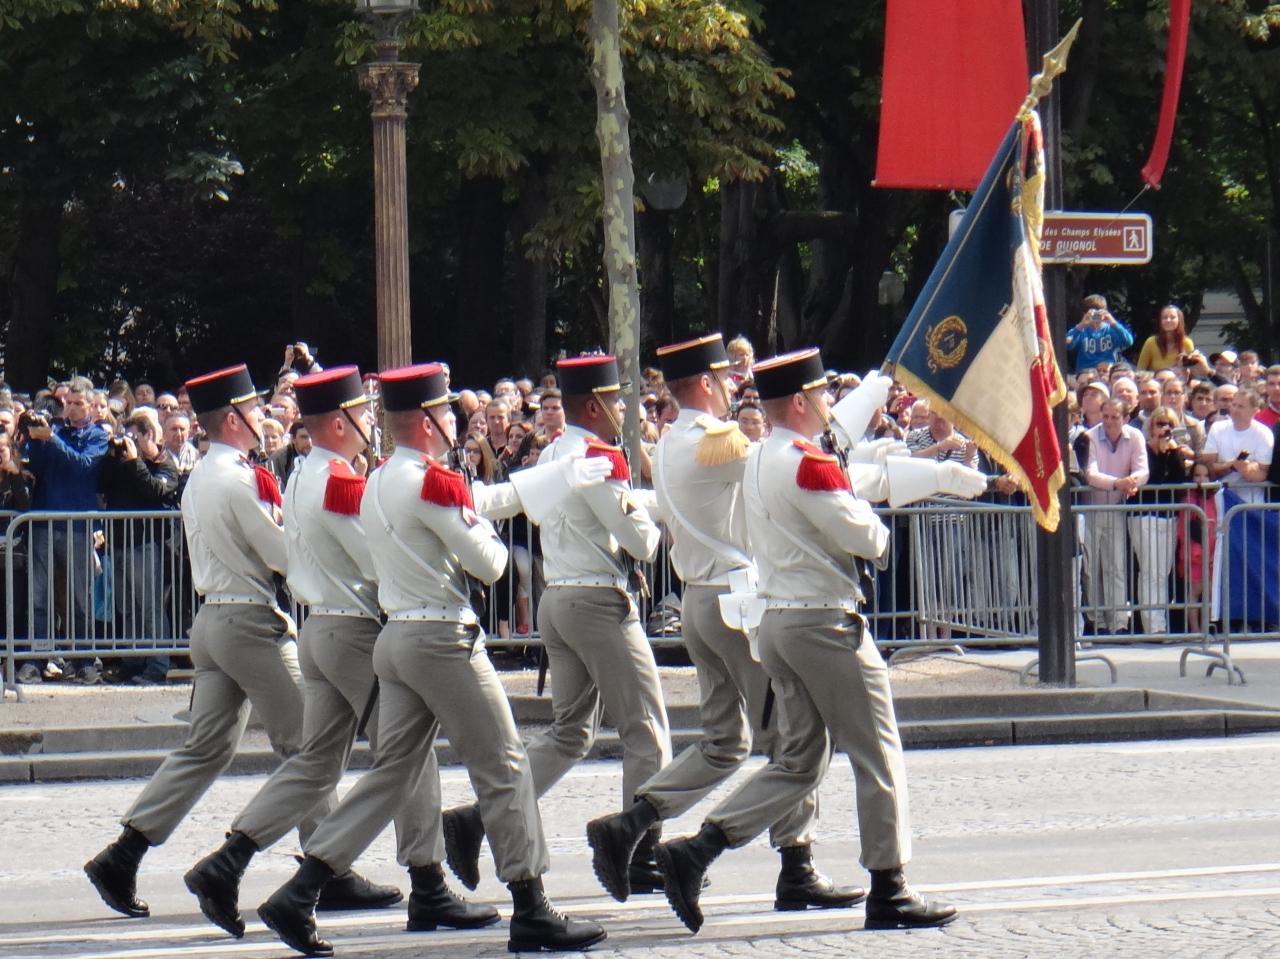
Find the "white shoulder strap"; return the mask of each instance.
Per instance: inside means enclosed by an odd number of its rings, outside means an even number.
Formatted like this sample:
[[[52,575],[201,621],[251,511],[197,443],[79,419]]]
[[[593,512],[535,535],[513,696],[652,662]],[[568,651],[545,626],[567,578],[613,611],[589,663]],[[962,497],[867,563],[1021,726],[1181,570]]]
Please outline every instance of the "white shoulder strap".
[[[408,559],[449,592],[464,606],[470,606],[470,598],[460,590],[440,571],[434,568],[413,550],[395,531],[387,518],[381,502],[380,478],[375,472],[369,483],[373,493],[373,504],[380,523],[390,539]]]
[[[377,608],[371,609],[368,599],[360,596],[343,580],[335,576],[315,554],[305,536],[299,533],[295,541],[300,549],[305,551],[316,569],[320,571],[330,583],[347,596],[355,607],[362,609],[376,617],[378,613]],[[290,483],[284,494],[287,502],[291,504],[290,513],[295,516],[297,515],[296,505],[297,483]],[[294,463],[301,463],[303,458],[299,457]],[[296,473],[299,467],[295,465],[294,470]]]
[[[688,532],[693,538],[710,551],[741,567],[750,567],[754,565],[752,558],[732,545],[715,539],[696,527],[680,510],[672,496],[667,491],[666,500],[672,516],[684,530]],[[669,491],[670,487],[665,467],[664,444],[659,443],[655,452],[658,476],[664,489]]]
[[[760,484],[761,461],[763,457],[763,448],[756,454],[755,473],[755,498],[757,506],[776,530],[782,533],[784,537],[805,554],[826,567],[837,576],[848,582],[855,596],[861,603],[865,598],[857,580],[830,558],[799,537],[785,526],[774,519],[765,505]]]

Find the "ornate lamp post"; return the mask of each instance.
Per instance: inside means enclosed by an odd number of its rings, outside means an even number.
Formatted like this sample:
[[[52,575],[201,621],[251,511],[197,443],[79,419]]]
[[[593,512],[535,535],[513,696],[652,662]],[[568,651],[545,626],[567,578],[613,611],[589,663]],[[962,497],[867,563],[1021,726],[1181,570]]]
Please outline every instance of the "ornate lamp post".
[[[377,359],[380,370],[411,363],[406,153],[406,99],[418,84],[419,64],[399,62],[401,26],[418,10],[418,0],[355,0],[356,11],[370,19],[377,33],[375,60],[359,67],[359,85],[370,95],[374,150],[377,325]]]

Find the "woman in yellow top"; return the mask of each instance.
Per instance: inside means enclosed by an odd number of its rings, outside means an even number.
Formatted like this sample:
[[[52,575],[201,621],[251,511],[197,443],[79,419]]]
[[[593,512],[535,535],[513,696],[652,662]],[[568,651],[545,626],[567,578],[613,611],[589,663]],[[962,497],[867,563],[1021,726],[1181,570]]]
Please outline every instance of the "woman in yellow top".
[[[1138,369],[1156,372],[1181,365],[1184,358],[1195,350],[1194,343],[1185,333],[1185,319],[1182,309],[1172,305],[1168,305],[1161,309],[1158,332],[1147,339],[1142,346],[1138,362]]]

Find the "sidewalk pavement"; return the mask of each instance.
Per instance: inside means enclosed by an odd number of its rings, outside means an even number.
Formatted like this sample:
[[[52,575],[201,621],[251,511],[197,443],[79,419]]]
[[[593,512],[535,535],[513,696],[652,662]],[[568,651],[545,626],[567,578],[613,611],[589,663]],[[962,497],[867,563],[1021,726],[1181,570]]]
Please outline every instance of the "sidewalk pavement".
[[[1188,658],[1185,678],[1178,673],[1183,646],[1135,644],[1079,650],[1076,690],[1023,685],[1021,673],[1037,658],[1033,647],[897,658],[889,667],[904,743],[908,748],[1216,736],[1280,729],[1280,642],[1236,643],[1232,657],[1247,681],[1229,685],[1222,667],[1206,675],[1211,659],[1193,654]],[[158,687],[94,686],[46,683],[23,687],[24,702],[17,703],[11,691],[0,706],[0,782],[146,775],[183,738],[190,683]],[[698,726],[698,682],[693,667],[660,668],[677,749],[692,740]],[[550,720],[550,696],[536,697],[536,671],[526,669],[499,672],[521,727],[534,727]],[[268,769],[275,763],[263,731],[251,727],[234,768],[246,772]],[[615,734],[604,729],[594,754],[604,757],[619,754]],[[352,767],[366,765],[370,758],[358,748]],[[1104,656],[1117,668],[1114,685],[1107,665],[1093,657]],[[442,743],[442,763],[452,760],[451,750]]]
[[[13,692],[8,693],[0,712],[0,728],[27,728],[111,726],[133,723],[167,723],[187,708],[191,693],[191,683],[146,687],[100,685],[89,687],[49,682],[22,687],[24,702],[16,704]],[[1021,665],[1014,661],[995,663],[984,655],[959,657],[952,655],[914,659],[892,667],[892,680],[896,695],[935,695],[945,693],[1017,691]],[[696,673],[692,667],[660,667],[665,697],[669,708],[697,706],[699,694]],[[499,675],[510,698],[536,697],[537,673],[533,669],[501,670]],[[543,698],[550,702],[549,687]]]

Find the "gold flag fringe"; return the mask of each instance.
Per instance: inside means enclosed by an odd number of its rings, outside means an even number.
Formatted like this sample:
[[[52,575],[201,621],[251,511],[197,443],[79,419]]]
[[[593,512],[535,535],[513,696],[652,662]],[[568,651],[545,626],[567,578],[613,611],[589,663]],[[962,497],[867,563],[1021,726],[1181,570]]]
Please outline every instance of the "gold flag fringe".
[[[977,424],[914,374],[900,367],[887,371],[912,393],[930,400],[932,410],[946,417],[963,433],[972,440],[1011,476],[1028,497],[1037,524],[1050,533],[1056,531],[1059,524],[1058,492],[1066,481],[1063,465],[1064,457],[1060,450],[1060,463],[1048,481],[1049,496],[1048,509],[1042,509],[1032,490],[1030,479],[1022,465]]]

